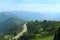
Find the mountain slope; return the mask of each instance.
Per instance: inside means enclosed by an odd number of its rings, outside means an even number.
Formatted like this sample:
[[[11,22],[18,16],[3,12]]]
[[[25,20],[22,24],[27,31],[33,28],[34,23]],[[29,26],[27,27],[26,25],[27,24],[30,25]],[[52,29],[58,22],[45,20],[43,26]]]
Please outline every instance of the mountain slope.
[[[15,13],[18,18],[21,18],[28,21],[31,20],[42,19],[44,18],[41,16],[45,16],[44,15],[37,12],[32,12],[20,11],[15,11],[11,13]]]
[[[25,20],[23,20],[13,15],[8,13],[8,14],[1,13],[0,16],[1,14],[0,19],[0,34],[3,34],[7,33],[12,29],[16,28],[21,24],[25,22]],[[0,36],[1,36],[2,35],[0,35]]]
[[[21,11],[13,11],[9,12],[2,12],[4,13],[8,15],[9,15],[9,17],[7,15],[8,19],[10,17],[13,16],[12,17],[16,16],[21,19],[29,21],[32,20],[37,20],[35,19],[42,20],[60,20],[59,16],[60,18],[60,13],[45,13],[33,12]],[[10,15],[11,15],[11,16],[10,16]]]
[[[25,22],[22,20],[17,19],[13,18],[10,18],[4,21],[5,22],[0,23],[0,32],[6,33],[6,32],[15,27]]]
[[[2,22],[6,20],[11,17],[14,17],[14,14],[10,12],[0,12],[0,22]]]
[[[35,19],[40,20],[60,20],[60,13],[47,13],[49,12],[45,13],[33,12],[21,11],[13,11],[11,12],[16,14],[16,17],[17,15],[20,19],[21,18],[25,20],[30,20],[28,21],[33,20],[37,20]]]

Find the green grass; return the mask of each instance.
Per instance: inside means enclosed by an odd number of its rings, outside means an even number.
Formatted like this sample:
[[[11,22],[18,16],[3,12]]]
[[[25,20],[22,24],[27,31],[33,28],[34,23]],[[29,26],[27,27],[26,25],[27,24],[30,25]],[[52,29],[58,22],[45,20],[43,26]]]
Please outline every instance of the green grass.
[[[4,35],[2,39],[3,40],[9,40],[10,36],[11,35]]]
[[[53,40],[54,39],[54,35],[52,35],[42,38],[36,37],[33,39],[30,40]]]

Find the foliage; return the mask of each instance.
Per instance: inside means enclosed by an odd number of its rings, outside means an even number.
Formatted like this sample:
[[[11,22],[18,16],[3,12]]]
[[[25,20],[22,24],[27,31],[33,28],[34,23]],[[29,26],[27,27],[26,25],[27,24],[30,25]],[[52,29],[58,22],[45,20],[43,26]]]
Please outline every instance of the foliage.
[[[43,40],[46,39],[44,40],[48,40],[48,38],[50,39],[51,38],[51,40],[52,40],[51,35],[54,34],[57,29],[57,26],[60,25],[60,21],[49,21],[45,20],[41,21],[35,20],[37,21],[32,21],[28,22],[27,27],[28,31],[28,35],[31,40],[41,40],[39,39]],[[50,37],[48,37],[49,35]],[[35,37],[36,37],[36,38],[35,39]]]

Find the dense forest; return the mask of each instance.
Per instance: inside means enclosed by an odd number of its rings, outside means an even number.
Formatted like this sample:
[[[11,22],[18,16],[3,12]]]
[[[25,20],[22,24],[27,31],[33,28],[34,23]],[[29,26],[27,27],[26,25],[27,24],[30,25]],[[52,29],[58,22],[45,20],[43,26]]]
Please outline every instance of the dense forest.
[[[9,32],[8,32],[2,36],[1,35],[0,40],[9,40],[10,38],[15,36],[23,30],[23,26],[21,26],[25,23],[21,24],[15,27],[16,28],[11,28]]]
[[[27,23],[27,27],[28,31],[27,33],[20,37],[20,40],[53,40],[55,32],[57,31],[59,26],[60,26],[60,21],[49,21],[45,20],[41,21],[35,20],[36,21],[31,21]]]
[[[60,26],[60,21],[49,21],[45,20],[41,21],[35,20],[36,21],[31,21],[27,22],[27,32],[26,32],[21,36],[20,37],[18,40],[54,40],[54,38],[55,34]],[[12,35],[15,36],[23,30],[20,29],[23,29],[23,24],[25,23],[18,25],[18,26],[13,29],[12,29],[5,35],[0,38],[0,39],[5,40],[9,40],[9,39]]]
[[[11,36],[15,36],[23,30],[23,25],[25,21],[22,20],[17,18],[8,18],[8,19],[0,23],[0,40],[8,40]]]

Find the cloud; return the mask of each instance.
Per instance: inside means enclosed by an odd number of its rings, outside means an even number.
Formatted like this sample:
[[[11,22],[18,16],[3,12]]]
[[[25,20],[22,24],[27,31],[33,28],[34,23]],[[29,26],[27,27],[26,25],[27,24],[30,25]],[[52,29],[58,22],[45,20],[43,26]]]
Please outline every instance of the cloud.
[[[0,0],[0,2],[4,3],[13,4],[19,4],[24,3],[22,4],[29,3],[33,3],[37,4],[35,3],[42,4],[51,4],[60,3],[60,0]]]
[[[53,5],[45,4],[9,4],[11,5],[8,4],[6,5],[0,5],[0,11],[11,11],[15,10],[20,11],[26,11],[39,12],[60,12],[60,6],[59,5],[55,5],[51,4]]]
[[[47,0],[0,0],[0,2],[7,3],[49,3],[54,2],[52,3],[56,2],[56,0],[52,0],[54,1],[50,0],[49,1]],[[58,0],[58,2],[59,2],[59,1]]]
[[[60,12],[60,3],[54,3],[54,1],[56,1],[60,1],[58,0],[51,1],[53,0],[0,0],[0,11],[11,11],[15,10],[22,11],[28,11],[41,12]],[[51,3],[49,2],[53,2],[53,4]],[[48,2],[50,3],[47,3]]]
[[[29,3],[39,3],[44,1],[41,0],[22,0],[22,2]]]

